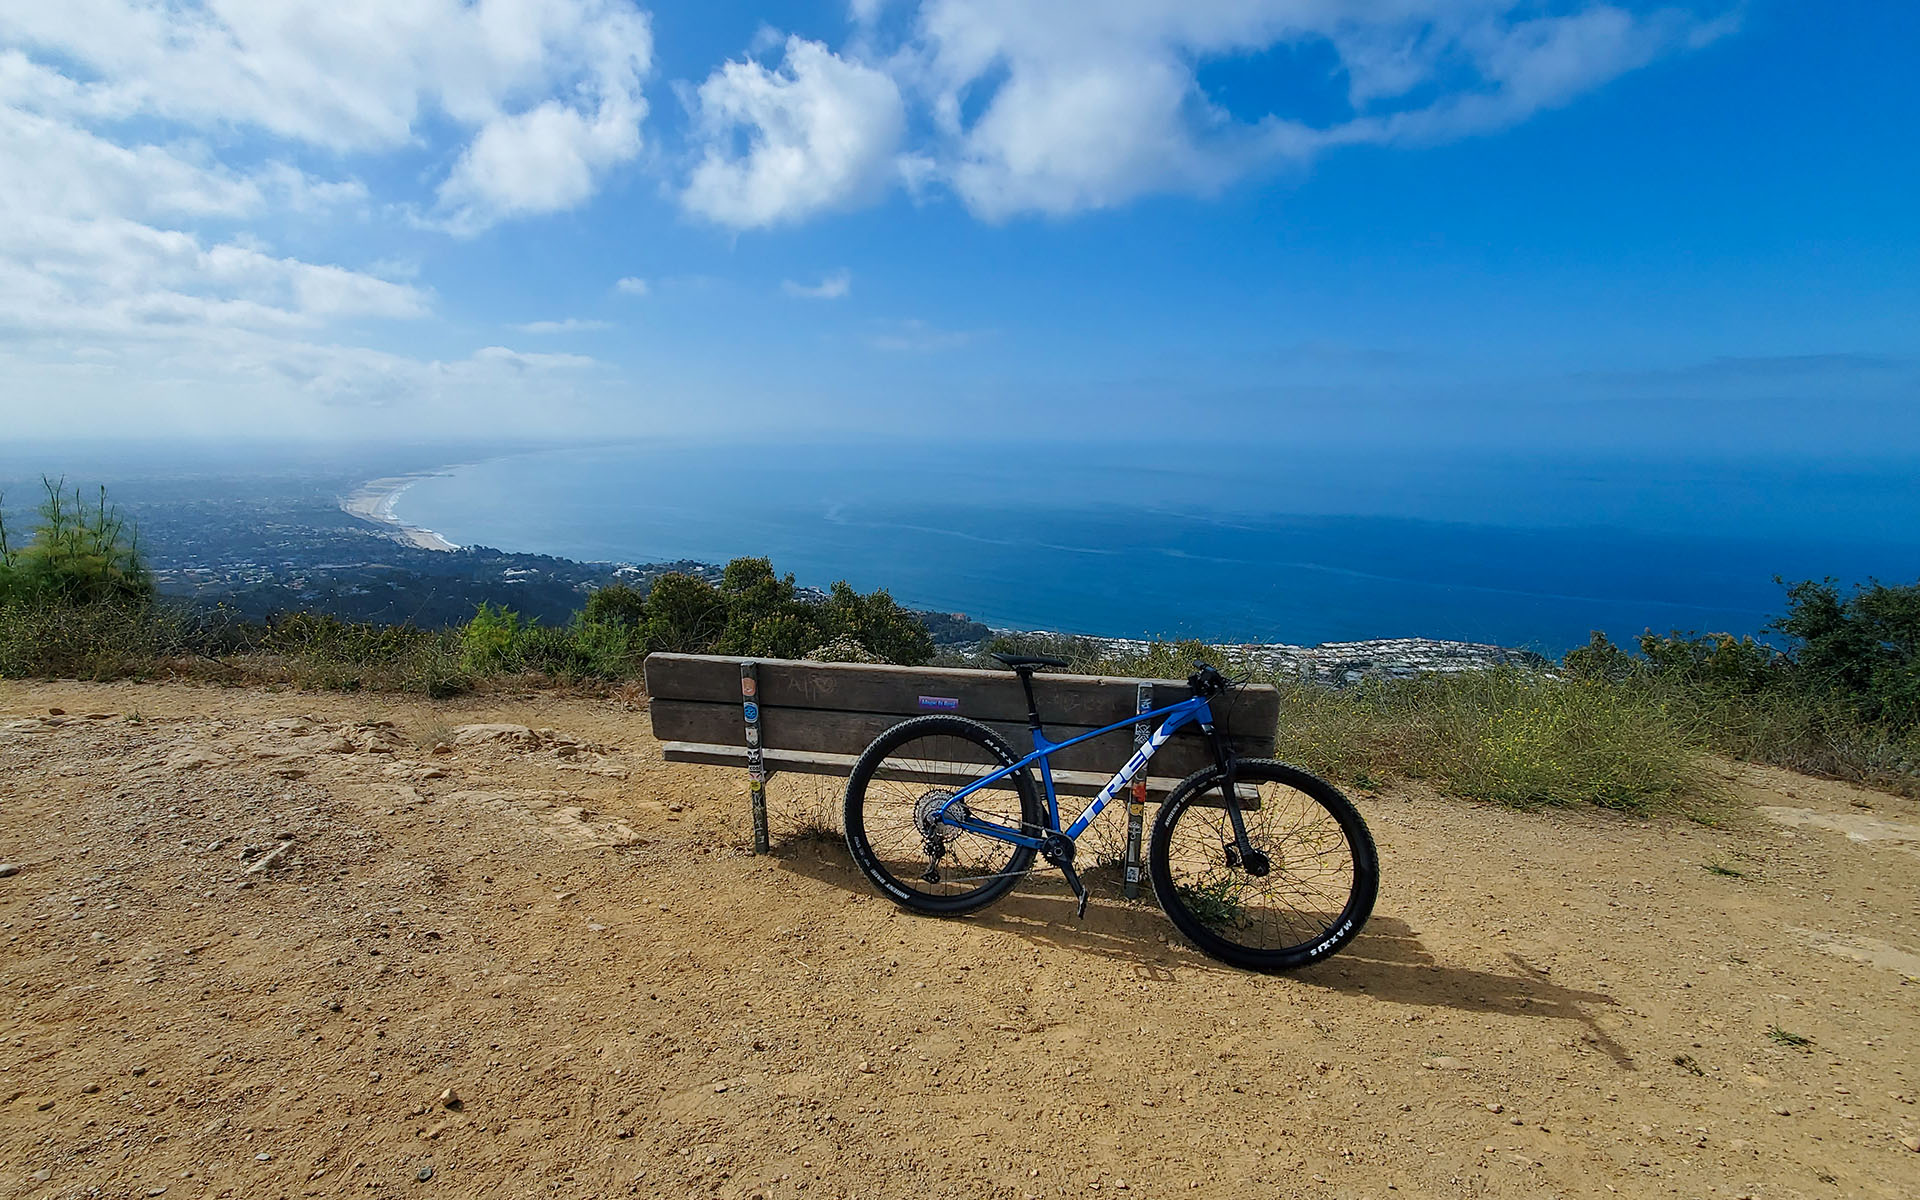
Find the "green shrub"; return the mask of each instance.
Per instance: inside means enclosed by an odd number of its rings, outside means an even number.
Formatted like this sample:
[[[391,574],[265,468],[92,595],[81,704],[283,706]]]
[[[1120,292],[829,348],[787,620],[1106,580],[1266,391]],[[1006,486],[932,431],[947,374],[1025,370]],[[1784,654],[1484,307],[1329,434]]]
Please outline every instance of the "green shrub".
[[[346,691],[372,690],[410,692],[441,698],[467,690],[472,684],[472,672],[458,636],[440,631],[343,621],[327,615],[295,613],[270,623],[250,646],[266,660],[250,659],[232,668],[244,678],[279,678],[303,686]]]
[[[792,575],[777,575],[766,558],[737,558],[726,565],[718,587],[696,577],[672,573],[655,580],[643,606],[644,642],[649,650],[798,659],[828,644],[851,642],[885,662],[923,664],[933,657],[933,642],[924,625],[883,590],[862,595],[844,581],[834,583],[826,599],[817,602],[800,594]]]
[[[646,593],[622,582],[616,582],[598,588],[590,594],[581,614],[582,619],[589,624],[633,630],[642,627],[646,617]]]
[[[614,619],[590,620],[582,613],[566,626],[544,626],[503,607],[483,604],[458,635],[464,667],[477,676],[533,673],[569,683],[589,679],[612,681],[637,676],[644,658],[644,635],[642,629],[618,623]],[[604,609],[599,612],[603,618],[610,616]]]
[[[1789,614],[1774,623],[1774,628],[1794,641],[1793,667],[1802,691],[1846,697],[1866,721],[1878,721],[1903,732],[1920,724],[1920,584],[1895,587],[1873,582],[1843,600],[1832,580],[1819,582],[1805,581],[1788,586]]]
[[[717,653],[797,659],[823,642],[817,606],[799,600],[793,575],[776,576],[769,560],[762,558],[736,558],[724,567],[718,593],[726,609],[725,624],[712,650]]]
[[[817,607],[819,629],[815,646],[846,639],[857,643],[886,662],[912,665],[928,662],[933,654],[932,638],[926,627],[913,615],[900,607],[884,588],[862,596],[843,580],[833,584],[827,599]]]
[[[1342,781],[1377,780],[1397,776],[1427,779],[1455,794],[1520,807],[1587,804],[1636,812],[1698,810],[1714,798],[1716,790],[1700,759],[1704,748],[1655,701],[1604,681],[1507,668],[1406,679],[1374,679],[1343,691],[1300,682],[1283,683],[1277,752],[1283,758]]]
[[[638,628],[607,621],[589,620],[583,614],[571,628],[572,648],[582,676],[611,681],[635,678],[641,674],[646,648],[642,631]]]
[[[1844,597],[1831,580],[1787,585],[1788,613],[1770,626],[1788,641],[1785,651],[1732,635],[1644,634],[1638,641],[1638,655],[1619,650],[1597,632],[1589,645],[1569,653],[1565,665],[1570,675],[1614,683],[1627,703],[1657,705],[1696,743],[1721,754],[1915,794],[1920,786],[1920,584],[1893,587],[1874,582]]]
[[[14,599],[0,604],[0,678],[54,677],[93,680],[148,676],[162,672],[166,661],[193,651],[195,627],[179,609],[161,604],[100,602],[76,605]]]
[[[99,491],[97,502],[89,506],[77,489],[69,497],[61,480],[42,479],[47,496],[39,507],[40,521],[29,544],[13,547],[4,523],[0,519],[0,601],[72,606],[96,604],[138,605],[153,596],[153,579],[138,553],[136,532],[107,500],[104,486]]]
[[[727,628],[729,616],[727,599],[712,585],[694,576],[672,573],[655,580],[647,596],[644,636],[648,649],[692,653],[709,652]]]
[[[517,670],[521,654],[521,642],[527,628],[517,613],[504,607],[482,603],[474,617],[459,631],[464,664],[472,671],[483,674]]]

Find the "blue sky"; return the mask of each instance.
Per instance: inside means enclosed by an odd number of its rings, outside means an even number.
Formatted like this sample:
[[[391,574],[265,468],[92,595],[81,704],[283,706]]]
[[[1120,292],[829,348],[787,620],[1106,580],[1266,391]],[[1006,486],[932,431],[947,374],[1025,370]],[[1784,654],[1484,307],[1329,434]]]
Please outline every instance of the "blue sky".
[[[339,0],[275,4],[78,0],[58,6],[0,5],[0,414],[19,435],[66,433],[80,403],[115,433],[278,436],[981,435],[1480,448],[1898,457],[1920,453],[1920,86],[1911,79],[1920,12],[1912,5],[1694,4],[1116,0],[1093,8],[979,0],[858,0],[853,4],[642,6],[618,0]]]

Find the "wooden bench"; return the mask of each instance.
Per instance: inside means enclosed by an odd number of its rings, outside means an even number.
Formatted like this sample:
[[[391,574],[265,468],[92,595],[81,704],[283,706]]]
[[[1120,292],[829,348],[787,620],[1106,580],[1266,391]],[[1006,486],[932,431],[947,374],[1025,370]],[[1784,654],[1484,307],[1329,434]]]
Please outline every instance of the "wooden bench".
[[[757,852],[767,851],[763,789],[766,776],[779,771],[846,776],[873,738],[904,719],[931,713],[955,713],[995,728],[1022,757],[1033,749],[1019,679],[1010,671],[910,667],[655,653],[644,663],[652,726],[668,761],[748,766]],[[1042,673],[1034,675],[1035,700],[1047,733],[1056,742],[1190,698],[1185,682]],[[1256,758],[1273,754],[1279,695],[1270,685],[1250,685],[1215,700],[1215,714],[1240,755]],[[1056,790],[1064,795],[1094,795],[1132,753],[1124,731],[1057,752],[1051,759]],[[1153,756],[1143,799],[1159,799],[1187,775],[1213,762],[1211,746],[1195,726],[1188,726]]]

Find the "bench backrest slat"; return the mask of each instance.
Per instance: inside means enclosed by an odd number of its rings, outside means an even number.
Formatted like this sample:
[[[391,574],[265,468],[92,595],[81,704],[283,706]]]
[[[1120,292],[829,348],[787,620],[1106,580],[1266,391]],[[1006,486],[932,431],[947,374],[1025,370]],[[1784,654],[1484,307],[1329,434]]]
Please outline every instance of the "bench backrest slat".
[[[1020,754],[1029,750],[1024,695],[1010,672],[754,659],[756,663],[763,747],[857,755],[880,733],[905,718],[932,712],[952,712],[980,720],[999,731]],[[743,746],[739,658],[659,653],[648,657],[645,669],[655,736],[661,741]],[[1135,715],[1137,680],[1041,673],[1035,677],[1035,696],[1049,736],[1058,741]],[[1216,703],[1216,718],[1224,722],[1237,752],[1251,756],[1271,754],[1278,711],[1278,693],[1270,686],[1254,684]],[[1113,772],[1129,753],[1125,730],[1054,755],[1055,769]],[[1178,736],[1154,757],[1155,776],[1181,776],[1212,762],[1211,750],[1195,729]],[[1155,680],[1154,707],[1175,703],[1191,695],[1182,681]]]

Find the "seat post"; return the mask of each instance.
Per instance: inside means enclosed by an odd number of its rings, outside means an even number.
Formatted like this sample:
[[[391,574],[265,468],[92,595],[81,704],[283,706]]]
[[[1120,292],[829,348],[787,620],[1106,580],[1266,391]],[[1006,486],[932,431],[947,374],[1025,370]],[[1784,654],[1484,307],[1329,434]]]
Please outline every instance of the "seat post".
[[[1029,723],[1032,730],[1037,731],[1041,729],[1032,683],[1033,667],[1028,666],[1016,668],[1016,673],[1021,681],[1027,702]]]

